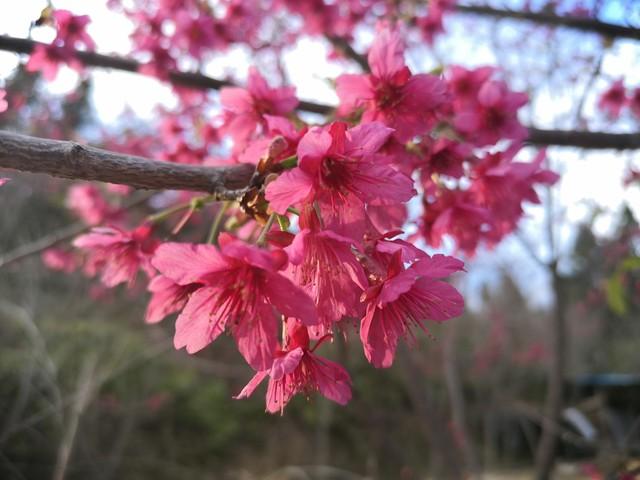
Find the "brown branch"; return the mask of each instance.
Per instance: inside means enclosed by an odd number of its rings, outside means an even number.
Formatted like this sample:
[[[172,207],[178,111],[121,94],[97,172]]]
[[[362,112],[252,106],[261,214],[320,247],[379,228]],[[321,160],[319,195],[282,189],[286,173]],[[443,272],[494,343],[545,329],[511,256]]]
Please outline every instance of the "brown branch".
[[[640,132],[632,133],[611,133],[584,131],[558,130],[547,130],[530,127],[527,143],[535,145],[549,145],[577,147],[587,149],[613,149],[617,150],[636,149],[640,149]]]
[[[370,70],[367,58],[366,56],[359,53],[354,49],[347,39],[337,36],[327,35],[326,37],[336,50],[340,51],[344,56],[352,60],[359,65],[363,72],[369,72]]]
[[[138,73],[142,64],[134,60],[110,55],[106,55],[85,51],[75,51],[75,56],[84,64],[88,66],[112,69]],[[198,89],[209,89],[218,90],[226,86],[234,86],[231,81],[224,79],[219,79],[196,73],[189,72],[171,71],[168,75],[169,81],[174,85]],[[18,38],[0,35],[0,50],[26,54],[30,54],[37,45],[47,45],[28,39]],[[300,101],[297,109],[313,113],[326,114],[332,111],[333,107],[306,101]]]
[[[591,18],[587,18],[576,16],[562,16],[551,13],[543,12],[521,11],[493,8],[489,6],[479,5],[456,5],[456,11],[463,13],[468,13],[499,18],[506,18],[529,21],[540,24],[564,27],[582,31],[596,33],[614,38],[627,38],[636,40],[640,40],[640,29],[631,27],[607,23]]]
[[[566,393],[565,380],[567,364],[567,353],[568,343],[566,319],[567,306],[566,297],[566,280],[558,274],[556,262],[550,268],[555,299],[553,314],[551,320],[552,324],[550,329],[551,351],[550,365],[547,375],[547,390],[545,404],[545,417],[549,419],[552,424],[559,424],[562,418],[562,413],[564,406]],[[558,453],[559,436],[551,424],[543,424],[542,433],[537,448],[535,461],[536,465],[536,480],[549,480],[552,476]]]
[[[0,131],[0,167],[35,173],[43,173],[62,178],[105,182],[126,185],[139,189],[168,189],[207,192],[222,200],[238,199],[248,185],[254,170],[254,166],[247,164],[219,167],[209,167],[186,165],[155,161],[135,156],[111,152],[73,142],[52,140],[32,137],[4,131]]]

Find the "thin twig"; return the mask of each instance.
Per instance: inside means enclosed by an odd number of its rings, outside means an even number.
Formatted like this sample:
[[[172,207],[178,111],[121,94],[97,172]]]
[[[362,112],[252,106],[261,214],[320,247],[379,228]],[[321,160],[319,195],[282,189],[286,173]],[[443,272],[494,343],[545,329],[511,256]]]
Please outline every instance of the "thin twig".
[[[636,28],[608,23],[592,18],[586,18],[578,16],[562,16],[551,13],[522,10],[512,10],[493,8],[489,6],[477,5],[456,5],[456,10],[461,13],[465,13],[517,20],[523,20],[545,25],[564,27],[582,31],[595,33],[614,38],[626,38],[640,40],[640,29]]]
[[[359,65],[363,72],[369,72],[370,70],[368,62],[367,57],[355,51],[355,50],[349,42],[349,41],[342,37],[329,35],[326,35],[326,37],[333,46],[348,58],[352,60]]]
[[[85,361],[78,378],[76,398],[71,407],[69,422],[58,450],[58,458],[54,469],[53,480],[64,480],[78,429],[80,418],[89,404],[94,391],[95,381],[95,372],[98,358],[96,353],[92,353]]]
[[[0,255],[0,268],[6,267],[33,255],[35,255],[66,241],[90,229],[94,225],[88,225],[83,222],[77,222],[70,225],[63,227],[32,242],[24,244],[17,248],[4,254]],[[138,196],[122,207],[122,211],[129,210],[146,202],[153,194],[148,192]]]

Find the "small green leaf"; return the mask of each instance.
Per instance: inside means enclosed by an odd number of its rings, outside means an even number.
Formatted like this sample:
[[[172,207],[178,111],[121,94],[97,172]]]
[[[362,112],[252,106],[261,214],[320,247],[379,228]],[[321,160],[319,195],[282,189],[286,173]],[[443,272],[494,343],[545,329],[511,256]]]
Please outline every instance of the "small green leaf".
[[[640,269],[640,257],[629,257],[623,261],[620,267],[621,270],[626,272],[635,270]]]
[[[607,303],[613,312],[621,316],[626,314],[627,310],[627,305],[625,297],[625,294],[622,282],[622,277],[620,273],[617,273],[608,280],[606,286]]]
[[[277,218],[276,216],[281,231],[288,231],[290,224],[289,220],[287,216],[277,214]]]

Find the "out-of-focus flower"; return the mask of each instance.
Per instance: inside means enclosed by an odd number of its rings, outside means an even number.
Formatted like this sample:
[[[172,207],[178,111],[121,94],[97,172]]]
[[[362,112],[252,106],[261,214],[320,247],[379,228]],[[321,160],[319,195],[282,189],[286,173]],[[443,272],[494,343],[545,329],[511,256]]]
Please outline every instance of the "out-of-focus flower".
[[[154,277],[155,271],[151,265],[151,257],[158,243],[151,236],[152,230],[149,225],[144,224],[131,232],[112,227],[97,227],[92,229],[90,233],[78,237],[74,240],[73,245],[87,252],[87,260],[85,267],[88,274],[93,275],[101,271],[101,280],[106,286],[111,287],[125,282],[132,286],[140,269],[150,277]]]
[[[612,119],[617,119],[620,115],[622,110],[626,105],[628,101],[623,79],[618,79],[602,94],[598,101],[598,106],[606,115]]]

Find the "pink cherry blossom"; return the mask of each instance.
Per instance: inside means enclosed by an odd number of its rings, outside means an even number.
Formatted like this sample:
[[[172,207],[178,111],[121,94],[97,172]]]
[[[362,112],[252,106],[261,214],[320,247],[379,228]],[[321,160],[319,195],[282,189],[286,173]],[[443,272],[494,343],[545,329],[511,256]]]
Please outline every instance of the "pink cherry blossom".
[[[343,210],[346,205],[353,201],[378,205],[408,201],[415,193],[412,180],[389,165],[384,156],[377,154],[393,131],[378,122],[363,124],[348,130],[344,123],[336,122],[328,126],[312,128],[301,140],[298,146],[298,167],[285,172],[267,186],[266,197],[275,212],[284,213],[290,205],[307,204],[317,200],[335,212]]]
[[[408,216],[407,204],[399,203],[394,205],[368,205],[366,210],[368,219],[376,230],[381,231],[387,231],[401,228],[407,220]]]
[[[11,180],[10,178],[2,177],[0,177],[0,186],[2,186]]]
[[[77,70],[81,70],[81,65],[75,59],[73,52],[55,45],[47,45],[38,44],[34,48],[25,67],[28,72],[39,72],[48,81],[52,81],[56,78],[60,64],[65,63],[69,64]]]
[[[264,19],[268,14],[268,8],[264,4],[242,0],[226,0],[226,11],[224,15],[217,24],[217,28],[228,43],[247,43],[253,48],[258,48],[262,40],[259,36],[260,30]]]
[[[204,147],[194,147],[190,145],[182,139],[180,139],[165,148],[159,157],[162,160],[174,163],[189,164],[202,164],[207,154],[207,149]]]
[[[251,366],[258,370],[269,368],[276,347],[278,326],[276,313],[301,319],[307,326],[318,323],[316,311],[312,301],[304,291],[278,272],[287,263],[286,255],[281,249],[269,252],[235,239],[225,234],[220,236],[220,249],[212,245],[165,243],[158,248],[152,263],[165,277],[182,286],[198,283],[204,285],[192,293],[177,321],[174,342],[176,348],[186,347],[188,353],[195,353],[213,341],[227,328],[232,332],[240,351]]]
[[[77,256],[74,252],[64,250],[54,247],[46,250],[42,253],[41,258],[44,265],[50,269],[67,273],[71,273],[77,269],[79,265],[79,260]]]
[[[426,16],[417,18],[417,24],[424,38],[429,44],[433,44],[436,36],[444,32],[443,18],[445,13],[450,10],[455,6],[455,0],[431,0],[428,5],[428,12]]]
[[[432,200],[424,200],[424,212],[420,222],[421,233],[430,245],[436,248],[440,246],[444,237],[448,236],[454,239],[459,250],[469,255],[473,255],[482,239],[488,239],[491,234],[491,215],[487,209],[477,204],[473,194],[467,191],[457,190],[447,190],[441,192]]]
[[[428,44],[433,44],[437,35],[444,32],[443,19],[443,12],[438,9],[430,9],[429,13],[426,15],[417,19],[417,23],[424,38]]]
[[[95,49],[95,43],[86,31],[86,26],[90,23],[90,19],[88,15],[74,15],[71,11],[59,9],[54,11],[52,15],[56,23],[57,33],[53,43],[64,45],[68,47],[77,48],[81,46],[85,47],[90,50]]]
[[[456,112],[454,120],[454,126],[467,140],[478,146],[491,145],[502,139],[509,139],[520,140],[526,138],[527,131],[518,120],[517,110],[527,103],[528,99],[527,95],[523,93],[510,91],[505,82],[494,80],[487,80],[477,93],[477,103],[464,105],[462,109]]]
[[[276,351],[272,365],[268,368],[258,372],[235,398],[239,399],[248,398],[265,378],[269,377],[266,398],[266,410],[270,413],[282,412],[293,396],[299,393],[304,393],[307,397],[314,392],[318,392],[327,398],[341,405],[347,404],[351,398],[351,379],[346,370],[338,364],[318,356],[314,352],[327,336],[318,341],[314,347],[310,349],[310,342],[307,330],[303,325],[289,319],[287,323],[287,331],[286,342],[283,348]]]
[[[350,0],[343,0],[340,5],[336,3],[331,4],[322,0],[307,0],[302,2],[298,0],[280,0],[277,2],[285,5],[290,12],[300,15],[303,19],[303,30],[306,34],[313,35],[330,35],[345,36],[352,32],[353,28],[353,20],[350,16],[355,16],[362,15],[362,2]],[[347,12],[352,15],[348,16],[343,14]]]
[[[640,183],[640,170],[635,169],[633,168],[629,168],[625,174],[623,181],[623,184],[625,187],[635,183],[638,182]]]
[[[616,120],[620,115],[623,107],[625,107],[628,101],[623,79],[618,79],[602,94],[598,101],[598,107],[609,117]]]
[[[470,70],[463,67],[454,65],[448,69],[446,79],[448,88],[452,94],[452,101],[458,106],[463,106],[471,103],[475,103],[479,92],[484,83],[495,73],[496,69],[493,67],[482,67]]]
[[[102,193],[98,187],[92,184],[75,184],[67,191],[66,206],[70,209],[88,225],[96,225],[102,223],[107,220],[112,221],[116,219],[118,213],[118,209],[110,205],[105,199]]]
[[[411,327],[416,326],[426,331],[424,321],[429,320],[440,322],[458,316],[462,313],[464,304],[463,298],[453,286],[438,279],[463,269],[462,262],[454,258],[441,255],[430,257],[426,255],[405,269],[403,263],[403,250],[399,249],[391,256],[385,276],[368,288],[364,296],[366,307],[366,313],[361,322],[360,335],[367,360],[378,368],[386,368],[392,366],[399,338],[414,339]]]
[[[491,213],[493,224],[502,236],[513,231],[519,218],[523,215],[522,203],[526,201],[536,204],[541,203],[533,185],[553,185],[560,177],[555,173],[540,166],[545,157],[545,151],[541,150],[531,163],[516,162],[512,159],[521,146],[516,145],[505,152],[497,152],[485,155],[473,168],[473,182],[469,190],[474,194],[478,204],[489,209]]]
[[[152,279],[148,286],[148,290],[153,294],[147,307],[145,318],[145,323],[158,323],[168,315],[182,310],[186,304],[190,295],[202,285],[195,283],[184,285],[180,285],[174,282],[170,279],[161,275],[158,275]]]
[[[235,147],[239,152],[260,126],[263,129],[266,125],[265,115],[283,116],[291,112],[297,106],[298,101],[295,95],[295,89],[291,87],[271,88],[255,68],[250,68],[246,88],[236,87],[224,87],[220,93],[220,100],[224,110],[224,123],[220,130],[223,134],[231,136],[235,143]]]
[[[151,55],[151,60],[138,68],[139,72],[145,75],[151,76],[161,80],[168,80],[170,72],[176,69],[176,61],[167,48],[166,48],[161,45],[155,44],[148,50]]]
[[[222,38],[215,20],[212,16],[208,15],[203,12],[198,12],[195,16],[184,10],[177,10],[174,17],[175,31],[173,38],[174,43],[180,48],[187,51],[191,55],[196,58],[200,58],[207,52],[212,50],[225,48],[227,44],[226,40]]]
[[[380,121],[395,130],[393,134],[398,141],[405,142],[417,135],[423,134],[433,127],[439,115],[439,109],[446,100],[446,87],[443,81],[433,75],[423,74],[412,75],[404,61],[404,46],[399,33],[384,29],[378,33],[369,53],[368,60],[372,73],[368,75],[344,74],[336,79],[336,88],[340,101],[339,114],[348,115],[360,109],[364,109],[362,122]]]
[[[155,272],[151,264],[151,258],[158,243],[151,237],[152,231],[150,225],[144,224],[131,232],[126,231],[113,227],[95,227],[87,234],[79,236],[74,240],[73,245],[87,252],[87,261],[85,268],[90,275],[94,275],[100,271],[102,281],[106,286],[111,287],[127,281],[130,287],[134,282],[140,269],[151,278]]]
[[[267,115],[263,115],[266,122],[266,130],[263,135],[249,142],[244,151],[239,155],[238,160],[241,163],[250,163],[257,164],[267,153],[274,162],[278,162],[296,154],[297,147],[301,139],[308,130],[307,126],[298,130],[291,121],[283,117]],[[273,152],[274,140],[278,137],[283,140],[279,142],[277,152]]]
[[[428,176],[435,174],[443,175],[455,178],[461,178],[464,174],[464,162],[472,158],[472,150],[470,146],[445,138],[438,138],[428,149],[426,157],[427,165],[422,167],[422,174]]]
[[[333,323],[339,321],[345,316],[356,318],[362,315],[359,302],[359,297],[367,282],[365,273],[352,251],[353,240],[342,236],[330,230],[320,230],[315,211],[311,210],[309,214],[303,214],[301,220],[303,229],[296,235],[291,245],[286,248],[291,264],[290,270],[293,280],[308,291],[316,306],[320,320],[319,327],[312,327],[311,331],[316,338],[332,331]],[[304,216],[312,218],[307,221]]]

